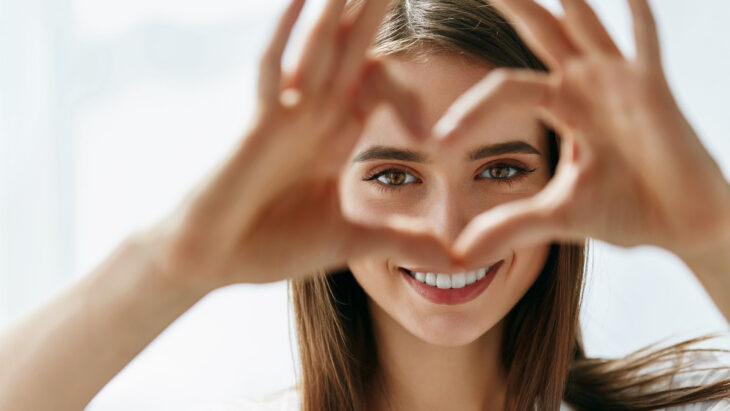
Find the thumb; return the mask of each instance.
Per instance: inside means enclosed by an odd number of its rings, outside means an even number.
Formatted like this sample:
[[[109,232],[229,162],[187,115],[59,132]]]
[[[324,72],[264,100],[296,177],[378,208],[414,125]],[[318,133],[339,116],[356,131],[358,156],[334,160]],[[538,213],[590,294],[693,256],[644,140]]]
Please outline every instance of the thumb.
[[[466,267],[479,266],[486,261],[491,261],[509,250],[515,249],[556,240],[560,237],[559,226],[554,217],[555,213],[552,207],[548,207],[539,195],[499,205],[475,217],[464,229],[455,240],[452,250],[454,257]]]
[[[348,237],[351,241],[347,251],[347,258],[356,258],[360,256],[384,256],[397,259],[402,262],[420,266],[439,267],[449,268],[459,265],[448,247],[439,239],[426,220],[403,216],[391,216],[383,223],[374,224],[366,223],[352,223]]]

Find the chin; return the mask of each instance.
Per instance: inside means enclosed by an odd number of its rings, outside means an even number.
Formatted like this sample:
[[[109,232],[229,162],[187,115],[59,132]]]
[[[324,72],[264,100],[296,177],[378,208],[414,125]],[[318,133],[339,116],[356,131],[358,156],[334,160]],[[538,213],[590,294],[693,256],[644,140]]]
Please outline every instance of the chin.
[[[471,314],[454,312],[454,313],[430,315],[426,316],[415,315],[410,318],[405,319],[400,323],[406,330],[424,342],[437,346],[446,347],[456,347],[465,346],[473,343],[489,332],[498,321],[494,321],[486,316],[475,316]]]

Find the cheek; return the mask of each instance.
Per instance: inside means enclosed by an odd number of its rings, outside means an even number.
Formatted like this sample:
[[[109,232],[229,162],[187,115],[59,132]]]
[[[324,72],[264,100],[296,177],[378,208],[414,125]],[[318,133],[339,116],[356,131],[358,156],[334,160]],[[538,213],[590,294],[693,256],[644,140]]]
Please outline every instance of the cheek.
[[[396,301],[399,290],[396,276],[389,269],[385,261],[366,257],[358,259],[349,260],[347,264],[355,279],[367,294],[380,305],[389,305]]]
[[[412,318],[412,314],[417,311],[412,306],[412,302],[406,292],[402,279],[390,270],[384,260],[364,257],[356,260],[350,260],[347,264],[355,279],[362,288],[368,297],[370,313],[373,319],[373,326],[388,329],[398,328],[408,330],[413,333],[414,318]]]

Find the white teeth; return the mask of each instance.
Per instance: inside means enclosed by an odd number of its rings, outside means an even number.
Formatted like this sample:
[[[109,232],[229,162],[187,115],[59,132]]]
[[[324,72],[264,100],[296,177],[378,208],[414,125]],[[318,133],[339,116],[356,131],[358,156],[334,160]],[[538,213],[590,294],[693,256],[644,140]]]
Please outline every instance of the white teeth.
[[[487,271],[487,269],[485,268],[481,268],[475,271],[477,271],[477,281],[482,279],[485,275]]]
[[[451,276],[448,274],[437,274],[437,279],[436,283],[438,288],[445,289],[451,288]]]
[[[416,272],[412,272],[412,276],[418,281],[442,289],[446,289],[453,288],[458,289],[474,283],[482,279],[491,268],[492,267],[487,267],[463,273],[453,274],[448,274],[428,272],[429,273]]]
[[[460,273],[452,276],[451,277],[451,288],[463,288],[466,284],[466,276],[464,273]]]

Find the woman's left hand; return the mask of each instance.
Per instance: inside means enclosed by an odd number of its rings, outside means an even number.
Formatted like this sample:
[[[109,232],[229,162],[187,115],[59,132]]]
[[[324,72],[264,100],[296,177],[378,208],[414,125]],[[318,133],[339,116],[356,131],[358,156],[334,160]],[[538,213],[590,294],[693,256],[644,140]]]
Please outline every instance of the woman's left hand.
[[[633,17],[637,53],[633,60],[624,57],[588,4],[583,0],[562,0],[565,17],[558,18],[532,0],[493,0],[492,4],[515,23],[515,27],[532,49],[549,67],[550,73],[521,69],[496,69],[471,90],[457,100],[435,127],[436,135],[445,142],[478,135],[489,119],[484,114],[504,106],[531,109],[561,136],[560,158],[555,175],[541,192],[532,197],[502,204],[485,212],[470,222],[454,244],[454,252],[461,257],[464,266],[477,266],[505,249],[552,241],[579,241],[591,237],[624,247],[646,244],[660,246],[673,252],[685,260],[704,255],[719,243],[730,244],[730,185],[683,115],[672,95],[663,72],[656,26],[647,0],[629,0]]]

